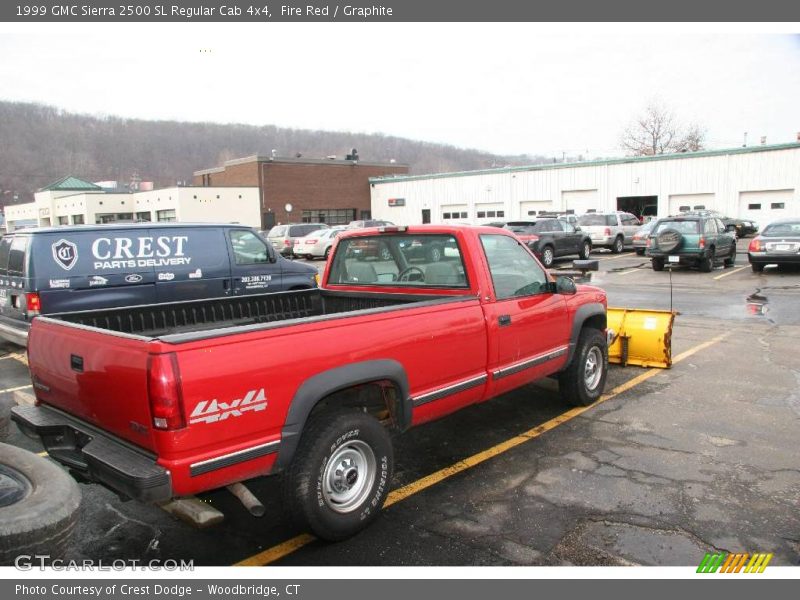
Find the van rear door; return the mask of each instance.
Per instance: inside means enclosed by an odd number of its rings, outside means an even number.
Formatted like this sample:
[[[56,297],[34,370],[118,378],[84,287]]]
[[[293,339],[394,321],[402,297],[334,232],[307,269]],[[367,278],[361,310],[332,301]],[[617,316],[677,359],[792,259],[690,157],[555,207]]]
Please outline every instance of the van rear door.
[[[30,282],[27,276],[26,269],[28,258],[27,252],[30,236],[16,235],[9,235],[0,240],[0,316],[11,319],[21,321],[27,320],[26,311],[27,306],[26,293],[31,291]]]

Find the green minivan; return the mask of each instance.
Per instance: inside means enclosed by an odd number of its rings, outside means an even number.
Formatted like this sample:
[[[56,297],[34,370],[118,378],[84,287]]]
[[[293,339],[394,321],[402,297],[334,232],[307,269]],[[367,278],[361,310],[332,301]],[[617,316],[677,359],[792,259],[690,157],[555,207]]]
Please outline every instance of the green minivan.
[[[725,267],[733,267],[736,256],[736,237],[719,218],[709,215],[684,215],[659,219],[651,231],[647,240],[646,255],[651,258],[653,271],[662,271],[667,264],[697,267],[703,272],[710,272],[718,261],[722,260]]]

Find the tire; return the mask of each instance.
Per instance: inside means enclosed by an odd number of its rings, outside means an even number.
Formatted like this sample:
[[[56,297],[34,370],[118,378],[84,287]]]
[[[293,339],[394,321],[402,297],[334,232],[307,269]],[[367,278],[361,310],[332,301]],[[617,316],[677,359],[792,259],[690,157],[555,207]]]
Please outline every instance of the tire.
[[[49,555],[51,560],[63,557],[76,524],[81,497],[80,489],[75,481],[58,466],[46,459],[11,445],[0,444],[0,565],[12,565],[16,557],[22,554],[34,555],[41,554]],[[6,496],[1,492],[5,488]]]
[[[612,253],[617,254],[623,252],[624,248],[624,239],[621,237],[617,237],[614,242],[611,248]]]
[[[379,253],[380,259],[384,261],[387,261],[392,260],[392,255],[389,249],[385,247],[382,247]]]
[[[652,258],[651,263],[653,271],[657,271],[658,272],[663,271],[665,263],[664,262],[663,258]]]
[[[764,264],[755,263],[751,263],[751,268],[753,273],[759,273],[763,272],[764,268]]]
[[[635,251],[636,255],[640,256],[644,256],[645,254],[645,249],[643,248],[636,248]]]
[[[330,541],[339,541],[352,536],[368,526],[378,515],[387,496],[393,472],[394,460],[391,439],[387,430],[373,417],[362,412],[341,410],[334,412],[326,411],[311,419],[301,437],[298,448],[283,481],[284,506],[288,507],[294,522],[309,529],[319,538]]]
[[[11,409],[15,404],[15,402],[9,399],[0,398],[0,442],[6,440],[10,435],[10,413]]]
[[[443,252],[442,254],[442,249],[438,246],[434,245],[429,249],[428,254],[428,258],[429,262],[439,262],[442,258]]]
[[[554,251],[552,247],[548,245],[543,248],[541,256],[542,256],[542,263],[545,268],[549,268],[553,265],[554,259]]]
[[[591,251],[592,245],[591,247],[591,242],[587,240],[582,243],[581,251],[579,253],[579,258],[585,260],[589,258]]]
[[[734,267],[736,258],[736,249],[735,244],[733,248],[732,248],[730,256],[725,259],[724,262],[724,266],[725,268]]]
[[[699,264],[699,268],[701,272],[708,273],[712,271],[714,267],[715,253],[713,248],[710,248],[706,256],[702,258]]]
[[[588,327],[581,331],[573,359],[567,368],[559,374],[559,391],[563,400],[575,406],[589,406],[601,397],[603,392],[608,369],[608,351],[604,333],[594,328]]]
[[[678,249],[681,245],[683,241],[683,236],[679,231],[670,228],[659,232],[656,238],[657,247],[661,252],[670,253]]]
[[[311,254],[307,254],[306,256],[305,254],[305,258],[310,261],[312,261],[316,258]]]

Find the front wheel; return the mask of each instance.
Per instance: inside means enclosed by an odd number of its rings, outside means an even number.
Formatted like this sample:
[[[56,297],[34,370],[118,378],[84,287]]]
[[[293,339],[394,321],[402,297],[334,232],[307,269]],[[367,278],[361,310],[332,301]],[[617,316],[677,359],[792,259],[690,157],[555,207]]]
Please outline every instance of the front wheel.
[[[542,263],[545,268],[549,268],[553,265],[554,259],[554,252],[552,246],[545,246],[542,252]]]
[[[622,237],[617,237],[614,242],[612,248],[612,252],[616,254],[622,253],[624,249],[624,241]]]
[[[591,244],[588,240],[583,242],[579,255],[580,259],[585,260],[589,258],[591,251]]]
[[[586,328],[581,331],[573,359],[567,368],[559,374],[559,392],[565,401],[575,406],[587,406],[598,400],[602,394],[604,389],[608,366],[608,353],[605,335],[599,330],[592,328]]]
[[[735,246],[734,246],[731,251],[731,252],[730,256],[725,259],[724,262],[724,267],[729,268],[729,267],[733,267],[735,265],[736,255],[736,250]]]
[[[337,541],[350,537],[366,527],[377,517],[386,498],[393,473],[393,449],[388,431],[373,417],[361,412],[343,410],[334,412],[326,411],[311,419],[301,437],[299,446],[283,482],[284,503],[297,523],[308,528],[321,539]]]

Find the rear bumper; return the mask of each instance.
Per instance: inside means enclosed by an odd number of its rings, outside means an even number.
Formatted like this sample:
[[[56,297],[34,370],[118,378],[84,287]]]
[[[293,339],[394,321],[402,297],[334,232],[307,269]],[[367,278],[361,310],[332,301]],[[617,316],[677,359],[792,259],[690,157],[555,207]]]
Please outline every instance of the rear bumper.
[[[672,253],[654,252],[648,249],[645,254],[649,258],[653,258],[662,260],[668,264],[670,256],[679,256],[679,264],[684,265],[696,265],[707,256],[705,250],[697,252],[685,253],[678,252]]]
[[[0,317],[0,339],[4,339],[18,345],[23,346],[27,346],[28,333],[30,329],[30,323],[25,321],[20,321],[4,317]]]
[[[156,463],[155,457],[129,445],[57,410],[40,405],[36,406],[18,406],[13,408],[11,417],[25,434],[40,437],[51,458],[77,472],[84,477],[102,484],[124,496],[144,502],[159,502],[171,499],[173,495],[171,477],[168,471]]]
[[[788,254],[748,253],[748,259],[751,264],[755,263],[756,264],[800,264],[800,254]]]

